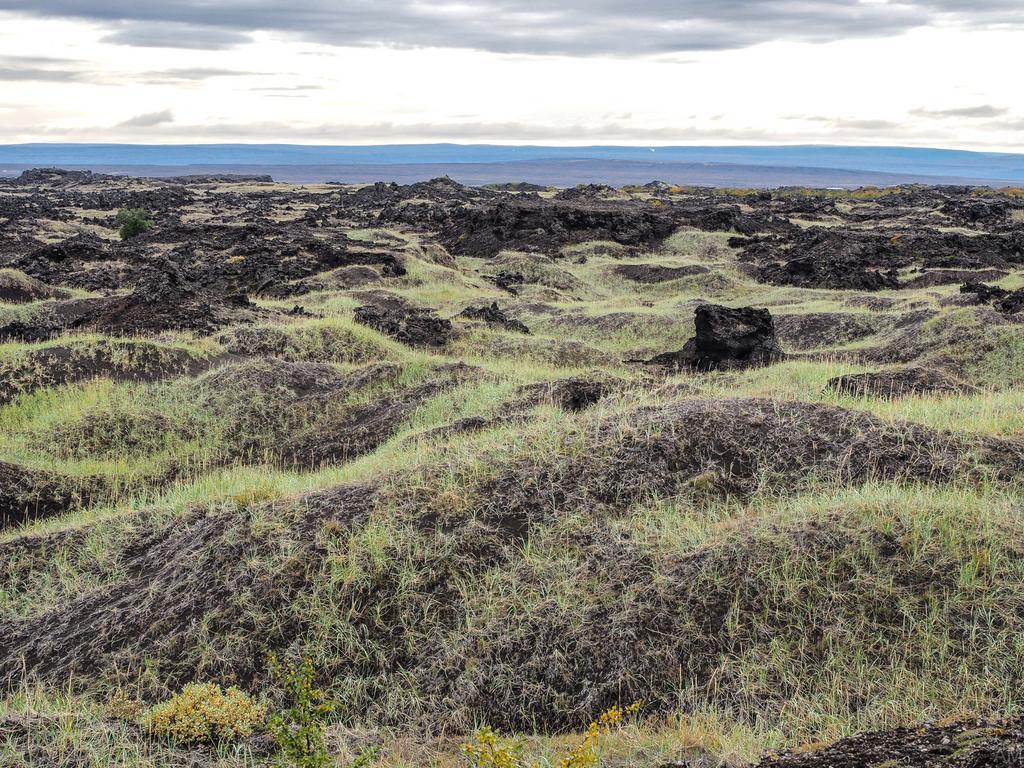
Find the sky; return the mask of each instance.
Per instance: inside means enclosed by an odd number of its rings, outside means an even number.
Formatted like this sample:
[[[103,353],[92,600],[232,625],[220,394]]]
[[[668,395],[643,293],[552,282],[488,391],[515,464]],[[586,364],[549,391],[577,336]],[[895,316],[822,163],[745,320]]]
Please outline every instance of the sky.
[[[1024,89],[1021,85],[1024,0],[322,0],[131,0],[0,0],[0,142],[113,142],[152,143],[275,142],[318,144],[367,144],[424,142],[651,145],[816,144],[929,146],[992,151],[1024,151]]]

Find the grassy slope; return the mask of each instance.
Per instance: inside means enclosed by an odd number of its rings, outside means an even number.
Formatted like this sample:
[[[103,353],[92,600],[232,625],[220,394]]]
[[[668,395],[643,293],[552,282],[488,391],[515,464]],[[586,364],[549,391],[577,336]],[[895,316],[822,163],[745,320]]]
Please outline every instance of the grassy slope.
[[[346,535],[329,539],[312,586],[287,608],[309,619],[301,644],[321,668],[332,671],[346,726],[369,727],[363,715],[371,709],[381,727],[435,701],[400,676],[372,682],[343,670],[358,654],[384,653],[344,619],[380,586],[410,647],[441,634],[454,645],[477,632],[540,620],[547,605],[557,605],[566,617],[562,632],[580,630],[590,612],[622,598],[587,538],[630,548],[665,580],[692,558],[706,559],[698,592],[721,587],[737,601],[726,615],[725,646],[695,685],[681,671],[675,714],[663,714],[617,735],[612,749],[654,762],[694,750],[728,758],[751,758],[762,750],[945,715],[1018,711],[1022,697],[1011,683],[1020,673],[1019,621],[1024,612],[1024,568],[1017,545],[1023,532],[1017,487],[991,482],[933,486],[875,483],[854,487],[812,486],[742,498],[709,495],[641,499],[615,511],[581,508],[538,525],[501,563],[483,571],[451,572],[462,615],[456,627],[445,623],[423,581],[458,543],[408,525],[410,499],[449,511],[474,508],[481,488],[511,460],[542,461],[573,446],[572,436],[586,421],[683,398],[750,396],[827,403],[873,413],[888,421],[982,435],[1021,433],[1024,363],[1019,326],[984,327],[970,311],[941,305],[956,287],[892,293],[894,315],[914,303],[940,313],[919,331],[929,342],[923,361],[960,354],[977,394],[897,400],[853,399],[824,391],[831,376],[880,367],[845,359],[842,348],[746,373],[658,378],[620,361],[679,347],[692,332],[692,304],[699,298],[772,307],[774,313],[861,312],[843,293],[762,286],[740,275],[721,235],[683,232],[660,254],[633,260],[710,266],[711,274],[646,287],[610,274],[621,261],[581,247],[568,259],[536,267],[538,281],[514,301],[479,277],[489,266],[463,259],[453,268],[413,259],[407,276],[386,281],[389,290],[451,316],[469,303],[510,302],[534,332],[528,338],[472,323],[443,355],[412,351],[350,322],[354,298],[339,292],[309,296],[305,303],[326,318],[286,324],[288,360],[335,363],[340,374],[381,359],[401,365],[400,378],[372,396],[427,380],[439,364],[464,360],[487,374],[427,400],[377,451],[343,465],[304,472],[223,453],[233,431],[223,407],[204,408],[187,378],[145,383],[86,382],[24,395],[0,410],[0,457],[65,474],[107,476],[117,487],[111,503],[0,534],[0,545],[21,537],[55,537],[49,558],[25,560],[0,587],[0,618],[34,617],[84,591],[122,580],[120,554],[136,535],[141,507],[150,527],[179,519],[197,506],[217,511],[369,479],[385,488],[371,519]],[[0,705],[0,723],[29,721],[45,755],[86,755],[87,764],[158,765],[171,758],[164,746],[148,745],[104,708],[114,689],[109,681],[72,695],[30,685]],[[467,416],[493,416],[519,386],[596,371],[626,380],[626,389],[581,417],[540,405],[530,420],[449,439],[426,436],[429,430]],[[411,738],[399,728],[384,759],[394,765],[450,762],[450,743]],[[213,637],[208,647],[193,649],[207,678],[217,679],[217,659],[231,644]],[[174,345],[213,359],[226,352],[222,341],[184,339]],[[15,366],[31,348],[7,344],[0,352],[3,366]],[[981,356],[949,346],[963,338],[991,341]],[[11,736],[0,755],[17,765],[26,746]],[[259,760],[227,747],[218,757],[230,765]],[[553,755],[559,737],[535,737],[532,749]],[[886,333],[847,347],[883,346],[895,336]],[[472,726],[474,713],[452,711],[450,722]],[[281,504],[268,506],[263,523],[274,529]]]

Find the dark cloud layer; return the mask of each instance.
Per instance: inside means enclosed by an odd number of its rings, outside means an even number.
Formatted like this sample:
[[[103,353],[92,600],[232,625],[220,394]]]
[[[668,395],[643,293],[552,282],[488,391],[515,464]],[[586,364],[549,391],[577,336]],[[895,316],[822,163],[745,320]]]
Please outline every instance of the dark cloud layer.
[[[122,44],[217,49],[246,42],[251,31],[270,30],[335,45],[416,47],[433,46],[479,49],[513,53],[586,55],[627,55],[734,49],[775,40],[823,42],[846,38],[895,35],[916,27],[948,22],[973,26],[996,25],[1024,26],[1024,4],[1019,0],[894,0],[885,3],[855,0],[646,0],[642,3],[613,0],[473,0],[466,2],[447,0],[294,0],[285,4],[277,0],[168,0],[161,2],[113,0],[0,0],[0,9],[38,16],[84,18],[111,26],[108,41]]]
[[[250,41],[250,37],[246,34],[229,29],[160,20],[158,21],[137,22],[129,21],[119,22],[113,30],[102,38],[103,42],[129,46],[202,50],[219,50],[231,48]]]

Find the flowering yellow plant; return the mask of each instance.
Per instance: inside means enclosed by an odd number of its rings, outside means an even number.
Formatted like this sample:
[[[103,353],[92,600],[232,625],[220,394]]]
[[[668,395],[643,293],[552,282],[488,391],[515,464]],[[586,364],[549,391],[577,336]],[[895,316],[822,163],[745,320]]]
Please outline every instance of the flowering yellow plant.
[[[255,702],[240,689],[232,687],[223,692],[220,686],[212,683],[192,683],[185,686],[182,691],[166,701],[156,705],[143,714],[141,725],[146,732],[153,736],[170,738],[181,744],[211,743],[249,736],[257,725],[263,722],[266,716],[266,707]]]
[[[461,745],[461,751],[467,758],[472,768],[521,768],[521,762],[523,745],[521,741],[500,736],[498,732],[488,726],[483,726],[475,733],[473,741]]]
[[[636,702],[623,709],[617,705],[600,714],[596,721],[591,722],[582,740],[568,749],[565,755],[559,762],[559,768],[593,768],[598,765],[601,751],[601,740],[604,735],[610,733],[613,729],[621,727],[627,719],[637,715],[642,707],[642,702]]]

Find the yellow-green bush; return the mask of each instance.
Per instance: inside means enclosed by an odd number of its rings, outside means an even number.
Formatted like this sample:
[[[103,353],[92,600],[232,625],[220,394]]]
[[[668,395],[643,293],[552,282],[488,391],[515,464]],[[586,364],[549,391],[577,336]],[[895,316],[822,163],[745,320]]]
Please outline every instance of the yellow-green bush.
[[[182,691],[168,700],[149,709],[142,717],[142,728],[152,736],[170,738],[180,744],[198,744],[226,741],[251,735],[255,727],[266,719],[266,707],[254,701],[237,687],[230,687],[225,691],[218,685],[210,683],[192,683],[185,686]]]

